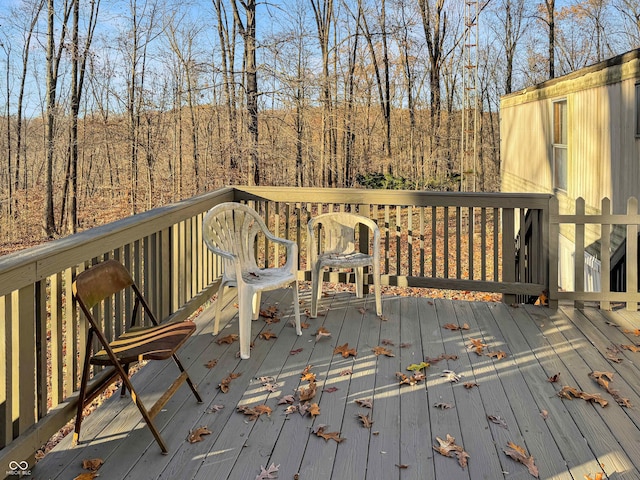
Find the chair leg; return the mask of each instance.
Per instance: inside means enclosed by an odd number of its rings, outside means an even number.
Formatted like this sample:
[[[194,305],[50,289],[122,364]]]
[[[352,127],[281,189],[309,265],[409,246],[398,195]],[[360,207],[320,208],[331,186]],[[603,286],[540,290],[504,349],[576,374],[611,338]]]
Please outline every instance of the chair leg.
[[[355,267],[354,269],[355,273],[356,289],[356,294],[357,298],[363,298],[363,267]]]
[[[200,395],[190,377],[188,373],[183,366],[178,357],[175,353],[172,356],[174,361],[178,367],[181,373],[186,373],[186,380],[191,390],[196,398],[198,403],[204,403]]]
[[[293,285],[293,302],[294,310],[295,324],[296,332],[298,336],[302,335],[300,320],[299,296],[298,293],[298,282],[294,280]]]
[[[318,302],[322,294],[322,266],[318,263],[312,267],[312,280],[311,303],[311,318],[316,318],[317,314]]]
[[[90,364],[91,345],[93,337],[93,329],[90,329],[88,334],[83,365],[80,390],[79,389],[77,411],[72,442],[73,446],[78,444],[82,420],[82,415],[84,407]]]
[[[373,276],[375,297],[376,307],[376,313],[378,316],[382,316],[381,288],[381,277],[379,264],[374,264],[373,269]]]
[[[251,327],[253,292],[239,292],[239,332],[240,354],[241,359],[250,359]]]
[[[261,291],[258,291],[254,293],[252,301],[252,320],[257,320],[259,317],[261,301]]]
[[[222,311],[224,291],[225,291],[225,283],[221,283],[218,289],[217,297],[216,302],[217,303],[216,308],[216,312],[214,324],[213,335],[217,335],[219,330],[219,324]]]

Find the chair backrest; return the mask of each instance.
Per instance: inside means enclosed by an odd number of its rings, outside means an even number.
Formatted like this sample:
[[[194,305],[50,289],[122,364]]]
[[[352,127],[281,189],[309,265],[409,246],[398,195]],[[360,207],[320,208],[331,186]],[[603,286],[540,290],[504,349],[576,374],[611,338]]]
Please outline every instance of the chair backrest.
[[[239,260],[242,272],[258,270],[255,257],[255,244],[258,233],[263,232],[268,232],[267,226],[257,212],[249,206],[234,202],[226,202],[213,207],[205,216],[203,222],[203,238],[208,248],[213,252],[222,255],[225,275],[230,278],[235,278],[235,267],[231,259],[224,254],[232,254]]]
[[[359,224],[364,224],[374,232],[378,229],[374,222],[368,218],[356,214],[341,212],[332,212],[319,215],[311,219],[308,226],[310,238],[315,236],[314,229],[319,225],[321,225],[324,237],[324,241],[318,236],[322,248],[321,252],[325,253],[332,253],[349,254],[356,251],[356,230]]]
[[[72,287],[74,295],[85,308],[90,309],[101,301],[126,288],[133,285],[133,280],[127,269],[119,262],[115,260],[108,260],[80,273],[76,278]]]

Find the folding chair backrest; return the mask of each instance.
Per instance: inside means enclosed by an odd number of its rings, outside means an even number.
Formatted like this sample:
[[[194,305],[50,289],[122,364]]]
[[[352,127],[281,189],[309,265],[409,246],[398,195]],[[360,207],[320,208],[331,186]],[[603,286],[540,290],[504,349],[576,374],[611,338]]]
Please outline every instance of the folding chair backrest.
[[[225,274],[230,278],[235,278],[235,269],[231,260],[225,258],[224,254],[229,253],[237,256],[241,264],[241,271],[252,271],[258,269],[255,257],[255,245],[258,232],[269,232],[265,223],[255,210],[243,204],[232,202],[226,202],[213,207],[205,216],[203,222],[204,228],[203,237],[206,244],[212,251],[221,255],[223,260]]]
[[[101,301],[126,288],[133,285],[133,279],[127,270],[117,260],[108,260],[93,267],[81,273],[77,276],[73,285],[73,293],[84,308],[90,309]]]

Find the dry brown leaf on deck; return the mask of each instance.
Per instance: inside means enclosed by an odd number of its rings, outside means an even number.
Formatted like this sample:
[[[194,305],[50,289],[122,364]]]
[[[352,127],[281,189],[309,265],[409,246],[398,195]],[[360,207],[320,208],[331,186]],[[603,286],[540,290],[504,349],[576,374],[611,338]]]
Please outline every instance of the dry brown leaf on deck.
[[[219,411],[225,407],[223,405],[215,404],[205,410],[205,413],[215,413]]]
[[[289,405],[285,410],[284,412],[285,414],[286,415],[297,412],[298,410],[298,406],[296,405]]]
[[[230,334],[228,335],[220,338],[215,341],[219,345],[226,344],[230,344],[239,339],[239,335],[235,334]]]
[[[391,346],[395,346],[395,344],[392,340],[386,339],[382,339],[381,342],[382,345]]]
[[[339,390],[339,388],[334,386],[330,387],[328,387],[322,390],[323,392],[332,393],[333,393]]]
[[[203,440],[202,436],[211,434],[212,433],[208,428],[207,426],[201,426],[192,431],[190,431],[188,438],[189,443],[195,443],[199,442]]]
[[[401,348],[408,348],[412,346],[412,343],[402,343],[398,346]]]
[[[436,357],[427,357],[426,356],[425,361],[431,364],[435,364],[443,360],[456,360],[458,359],[458,355],[452,354],[447,354],[443,353]]]
[[[548,378],[548,382],[553,383],[555,383],[559,381],[560,373],[558,373]]]
[[[256,420],[260,415],[265,414],[268,416],[270,416],[272,412],[272,409],[266,405],[258,405],[251,407],[245,405],[241,405],[237,407],[237,411],[244,414],[248,416],[250,420]]]
[[[604,479],[603,474],[602,472],[597,472],[594,477],[591,477],[591,475],[586,475],[584,476],[585,480],[602,480]]]
[[[315,382],[313,382],[313,381],[309,383],[308,387],[304,387],[300,389],[300,391],[299,400],[302,402],[307,401],[311,399],[315,396],[317,390],[317,386]]]
[[[418,372],[410,377],[401,372],[396,372],[396,377],[400,378],[400,385],[407,384],[411,386],[415,385],[427,377],[423,374]]]
[[[400,469],[405,469],[409,468],[409,466],[405,464],[396,464],[394,465]]]
[[[358,416],[364,428],[366,428],[370,429],[372,426],[374,422],[368,414],[367,415],[360,413]]]
[[[451,404],[443,402],[439,402],[432,405],[436,408],[443,409],[451,409],[455,407]]]
[[[270,331],[266,331],[259,334],[259,337],[265,340],[268,340],[272,338],[277,338],[277,335],[274,333]]]
[[[280,385],[276,383],[265,383],[263,385],[266,391],[271,392],[276,392]]]
[[[474,349],[476,353],[476,354],[481,355],[483,354],[483,351],[486,346],[487,348],[487,344],[483,343],[482,340],[478,339],[470,338],[471,345],[469,347]]]
[[[540,413],[540,416],[545,420],[547,419],[549,414],[548,411],[543,409]]]
[[[466,323],[461,326],[456,324],[450,323],[445,324],[441,327],[443,328],[454,331],[463,330],[469,330],[470,328],[468,324]]]
[[[559,397],[571,400],[574,398],[578,398],[583,399],[586,401],[595,402],[599,403],[602,407],[608,406],[608,402],[604,399],[598,394],[591,394],[581,391],[569,386],[564,386],[557,394]]]
[[[313,417],[315,417],[319,415],[320,413],[320,408],[318,404],[316,403],[314,403],[310,405],[308,409],[308,413]]]
[[[636,336],[640,336],[640,329],[636,329],[632,330],[623,330],[624,333],[627,333],[632,334]]]
[[[353,373],[351,369],[344,369],[346,370],[342,370],[339,374],[339,376],[343,376],[352,375]]]
[[[465,382],[463,385],[465,389],[471,389],[474,387],[478,387],[478,384],[475,382]]]
[[[286,395],[279,399],[278,404],[278,405],[285,404],[292,404],[295,400],[295,399],[294,395]]]
[[[539,477],[538,469],[534,462],[534,458],[527,453],[525,449],[517,445],[510,441],[506,446],[510,447],[503,451],[509,457],[524,465],[528,468],[530,474],[536,478],[540,478]]]
[[[336,347],[335,346],[334,353],[335,354],[341,354],[343,358],[347,358],[350,356],[357,356],[357,351],[353,348],[349,348],[348,342],[344,344]]]
[[[295,355],[303,351],[303,349],[301,348],[297,348],[299,349],[290,350],[289,354],[291,355]]]
[[[629,399],[621,396],[619,391],[610,387],[609,382],[613,381],[613,372],[605,372],[593,371],[588,375],[593,379],[608,393],[612,396],[618,405],[629,408],[632,406]]]
[[[372,400],[370,399],[356,399],[355,402],[358,405],[362,407],[368,408],[372,408]]]
[[[329,337],[331,336],[331,332],[330,332],[326,329],[323,327],[319,327],[315,335],[316,337],[316,341],[318,341],[324,337]]]
[[[99,476],[100,475],[96,472],[84,472],[86,473],[82,473],[75,477],[74,478],[73,480],[92,480]]]
[[[382,355],[384,355],[388,357],[395,357],[395,354],[386,348],[382,346],[377,346],[372,349],[373,353],[377,356]]]
[[[276,317],[277,310],[278,310],[276,306],[270,306],[266,309],[262,310],[259,311],[259,316],[269,319],[272,319]]]
[[[229,376],[225,377],[218,386],[220,390],[224,393],[226,393],[229,391],[229,387],[232,380],[241,376],[241,373],[230,373]]]
[[[467,466],[467,462],[470,457],[468,453],[464,450],[462,446],[455,444],[455,438],[448,434],[447,433],[446,440],[436,437],[437,442],[440,444],[432,448],[439,453],[444,456],[451,457],[455,456],[458,460],[458,462],[463,468]]]
[[[305,322],[301,322],[300,325],[301,329],[308,329],[310,326],[310,324]],[[291,326],[295,326],[292,322],[290,325]]]
[[[82,468],[86,470],[94,471],[94,472],[98,470],[103,464],[104,462],[105,461],[99,458],[95,458],[93,459],[84,459],[82,462]]]
[[[204,364],[206,368],[211,369],[215,367],[217,365],[218,361],[217,359],[212,359],[214,360],[211,360],[205,364]]]
[[[276,465],[273,463],[267,468],[261,466],[261,473],[257,476],[255,480],[269,480],[278,478],[277,475],[280,465],[280,464]]]
[[[326,432],[327,425],[319,425],[313,432],[313,433],[320,437],[325,439],[325,441],[332,440],[337,441],[335,442],[340,443],[346,439],[340,437],[340,432]]]
[[[506,352],[502,351],[491,351],[493,352],[488,352],[487,351],[486,356],[500,360],[501,359],[506,358],[507,355]]]
[[[499,416],[489,415],[487,415],[487,419],[493,423],[499,426],[508,430],[508,427],[505,420]]]
[[[305,381],[312,382],[316,380],[316,376],[315,373],[311,372],[306,372],[308,373],[303,373],[301,377],[301,381]]]
[[[635,353],[640,352],[640,346],[634,345],[627,345],[625,344],[620,346],[622,349],[631,351]]]

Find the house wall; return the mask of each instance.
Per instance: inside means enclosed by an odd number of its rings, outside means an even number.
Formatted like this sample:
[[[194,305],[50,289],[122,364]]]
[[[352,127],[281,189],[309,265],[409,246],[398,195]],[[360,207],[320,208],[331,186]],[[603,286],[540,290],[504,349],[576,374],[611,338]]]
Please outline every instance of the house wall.
[[[571,213],[576,198],[584,197],[588,213],[599,213],[601,198],[611,197],[614,213],[626,212],[626,201],[629,196],[640,197],[640,164],[639,141],[635,136],[635,85],[640,79],[639,49],[601,63],[501,98],[501,130],[502,192],[536,192],[553,193],[552,181],[552,105],[555,100],[566,99],[568,111],[568,187],[566,192],[557,192],[561,212]]]

